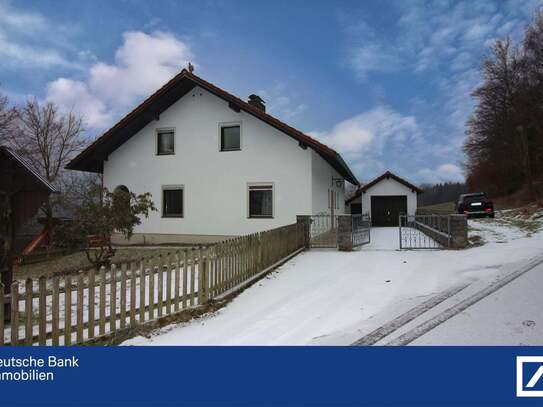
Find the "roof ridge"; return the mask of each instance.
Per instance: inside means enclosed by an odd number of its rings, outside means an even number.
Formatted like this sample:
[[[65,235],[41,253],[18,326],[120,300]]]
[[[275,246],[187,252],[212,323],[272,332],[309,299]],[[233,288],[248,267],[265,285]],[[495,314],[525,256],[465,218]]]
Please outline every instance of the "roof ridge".
[[[358,181],[338,152],[332,148],[275,117],[241,99],[237,96],[221,88],[185,69],[184,68],[156,91],[149,96],[107,130],[98,137],[67,165],[67,168],[76,169],[76,163],[88,155],[99,145],[106,140],[116,131],[120,131],[148,107],[155,99],[160,97],[185,78],[202,87],[208,91],[225,100],[279,130],[297,140],[301,143],[305,143],[316,152],[324,156],[328,156],[334,163],[324,159],[334,168],[340,173],[350,182],[356,185]]]

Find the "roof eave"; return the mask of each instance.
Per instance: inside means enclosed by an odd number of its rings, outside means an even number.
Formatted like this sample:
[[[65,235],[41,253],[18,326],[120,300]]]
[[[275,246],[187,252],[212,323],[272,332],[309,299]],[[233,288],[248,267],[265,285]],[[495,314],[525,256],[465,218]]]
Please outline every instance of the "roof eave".
[[[205,89],[209,92],[257,118],[298,141],[306,144],[319,154],[349,182],[358,186],[358,181],[348,166],[339,154],[334,150],[277,119],[233,95],[187,71],[183,70],[124,117],[116,124],[90,145],[66,165],[65,169],[99,173],[103,172],[103,161],[93,157],[99,151],[99,147],[103,145],[114,136],[116,132],[121,131],[130,124],[131,120],[136,119],[139,114],[145,113],[145,108],[152,108],[151,104],[185,79]]]

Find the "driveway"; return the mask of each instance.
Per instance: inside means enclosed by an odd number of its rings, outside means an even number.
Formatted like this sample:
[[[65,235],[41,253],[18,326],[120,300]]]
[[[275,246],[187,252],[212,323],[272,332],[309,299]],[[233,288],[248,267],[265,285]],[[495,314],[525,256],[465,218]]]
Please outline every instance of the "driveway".
[[[370,243],[362,246],[357,250],[369,251],[384,250],[399,250],[399,227],[375,227],[371,229],[371,236]]]
[[[353,252],[344,252],[322,249],[302,253],[241,294],[223,309],[211,315],[183,324],[171,325],[146,338],[140,337],[129,340],[124,344],[147,345],[347,345],[441,292],[460,283],[491,282],[510,270],[516,263],[539,254],[543,245],[543,233],[507,240],[489,241],[483,246],[460,251],[435,250],[427,251],[397,251],[397,228],[374,228],[372,232],[372,244]]]
[[[524,274],[438,326],[412,342],[411,345],[510,345],[514,346],[531,345],[543,346],[543,263]]]

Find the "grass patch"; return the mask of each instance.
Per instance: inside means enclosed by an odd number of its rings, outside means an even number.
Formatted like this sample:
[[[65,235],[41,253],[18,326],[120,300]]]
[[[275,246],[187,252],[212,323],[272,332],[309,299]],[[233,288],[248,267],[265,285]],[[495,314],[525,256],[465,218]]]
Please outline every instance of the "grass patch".
[[[452,214],[456,213],[455,210],[455,202],[445,202],[445,203],[423,206],[418,208],[417,212],[419,212],[422,214]]]
[[[500,225],[519,229],[526,233],[529,236],[543,229],[543,205],[540,203],[535,203],[518,208],[500,211],[500,216],[495,219],[496,223]]]

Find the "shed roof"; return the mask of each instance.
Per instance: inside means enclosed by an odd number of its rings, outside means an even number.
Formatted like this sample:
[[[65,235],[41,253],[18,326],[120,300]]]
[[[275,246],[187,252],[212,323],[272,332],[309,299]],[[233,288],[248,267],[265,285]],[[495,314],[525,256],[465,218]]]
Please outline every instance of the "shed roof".
[[[27,175],[31,177],[34,182],[40,187],[52,193],[58,193],[57,189],[46,179],[31,167],[29,163],[19,155],[9,148],[10,147],[0,145],[0,153],[7,156],[7,157],[15,162]]]

